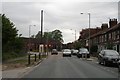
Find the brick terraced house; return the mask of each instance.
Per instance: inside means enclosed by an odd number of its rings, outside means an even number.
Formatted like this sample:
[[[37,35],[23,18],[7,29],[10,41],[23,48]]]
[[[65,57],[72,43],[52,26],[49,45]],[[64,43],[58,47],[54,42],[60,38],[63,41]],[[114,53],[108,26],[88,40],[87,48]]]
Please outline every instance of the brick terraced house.
[[[114,49],[118,51],[120,54],[120,23],[117,22],[117,19],[110,19],[109,24],[109,29],[107,24],[102,24],[101,29],[102,27],[102,30],[98,32],[97,33],[90,36],[90,46],[97,45],[98,47],[98,52],[102,50],[103,49],[108,49],[109,48]],[[89,42],[89,39],[85,39],[88,40]],[[86,44],[88,44],[87,42]]]

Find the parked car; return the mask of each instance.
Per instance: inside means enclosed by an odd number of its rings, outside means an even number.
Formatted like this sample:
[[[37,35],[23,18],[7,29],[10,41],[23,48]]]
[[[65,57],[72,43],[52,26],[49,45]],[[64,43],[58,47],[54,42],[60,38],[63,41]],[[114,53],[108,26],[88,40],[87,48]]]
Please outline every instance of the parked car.
[[[73,55],[77,55],[78,51],[79,50],[73,49],[71,51],[72,56]]]
[[[72,54],[74,49],[71,49],[71,54]]]
[[[120,59],[118,62],[118,72],[120,72]]]
[[[53,49],[51,53],[51,55],[56,54],[57,56],[58,52],[57,49]]]
[[[117,51],[113,50],[103,50],[99,53],[98,58],[99,64],[103,63],[103,65],[108,66],[110,64],[117,64],[119,60],[119,53]]]
[[[70,56],[71,58],[71,50],[69,49],[64,49],[63,52],[63,57],[66,56]]]
[[[79,58],[83,58],[81,57],[85,58],[85,57],[89,58],[90,57],[89,50],[88,52],[87,48],[80,48],[78,53],[77,54],[78,59]]]

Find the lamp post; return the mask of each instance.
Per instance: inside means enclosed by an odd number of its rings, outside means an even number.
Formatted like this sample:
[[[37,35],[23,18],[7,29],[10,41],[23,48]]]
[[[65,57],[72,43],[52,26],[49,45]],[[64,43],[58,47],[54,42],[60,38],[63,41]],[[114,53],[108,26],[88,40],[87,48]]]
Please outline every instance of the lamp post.
[[[49,51],[48,46],[48,34],[49,36],[48,32],[49,33],[48,29],[44,29],[47,30],[47,42],[46,40],[47,44],[46,49],[47,55],[48,57],[48,49]]]
[[[89,25],[89,53],[90,51],[90,18],[91,14],[89,12],[88,14],[88,19],[89,23],[88,21]],[[80,13],[83,14],[85,13]]]
[[[90,22],[91,14],[89,13],[86,14],[88,14],[88,18],[89,28],[89,38],[88,42],[89,46],[89,53],[90,51]],[[81,14],[85,14],[86,13],[81,13]]]
[[[27,48],[29,48],[28,52],[29,50],[28,59],[28,64],[30,64],[30,48],[31,44],[30,46],[30,40],[31,30],[31,26],[37,26],[35,25],[29,25],[29,47]]]
[[[75,33],[71,33],[75,35],[75,39],[74,44],[73,42],[73,47],[70,47],[73,48],[74,46],[74,50],[76,47],[76,30],[74,30],[75,32]],[[73,30],[73,29],[69,29],[72,30]]]
[[[75,34],[75,42],[76,40],[76,29],[75,32],[74,36]],[[72,29],[71,29],[69,30],[74,30]]]
[[[35,25],[29,25],[29,55],[30,53],[30,42],[31,30],[31,26],[37,26]]]
[[[42,40],[43,36],[43,10],[41,10],[41,42],[43,45],[43,38]]]

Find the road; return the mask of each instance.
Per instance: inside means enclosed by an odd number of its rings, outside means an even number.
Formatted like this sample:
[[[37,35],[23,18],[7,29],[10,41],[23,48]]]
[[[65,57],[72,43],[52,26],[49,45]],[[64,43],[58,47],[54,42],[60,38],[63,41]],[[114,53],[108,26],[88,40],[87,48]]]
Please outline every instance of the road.
[[[24,76],[24,78],[118,78],[118,75],[117,68],[111,67],[113,68],[109,67],[106,67],[98,64],[97,62],[93,61],[88,61],[80,59],[75,56],[69,57],[62,57],[62,54],[59,53],[58,55],[51,55],[40,64],[33,70]]]

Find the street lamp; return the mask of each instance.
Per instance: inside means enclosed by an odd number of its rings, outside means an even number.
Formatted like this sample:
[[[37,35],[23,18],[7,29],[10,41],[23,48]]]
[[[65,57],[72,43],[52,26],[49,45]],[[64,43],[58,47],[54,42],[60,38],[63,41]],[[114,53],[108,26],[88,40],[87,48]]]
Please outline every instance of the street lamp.
[[[29,43],[28,47],[29,45],[28,49],[29,48],[28,52],[29,50],[28,59],[28,64],[30,64],[30,54],[31,56],[30,51],[30,40],[31,30],[31,26],[37,26],[35,25],[29,25]]]
[[[76,30],[74,30],[75,32],[75,34],[73,33],[71,33],[75,35],[74,48],[75,50],[76,46]],[[69,29],[72,30],[74,29]]]
[[[47,42],[46,40],[47,44],[46,48],[47,48],[46,50],[47,52],[47,57],[48,55],[48,32],[49,33],[48,29],[44,29],[47,31]]]
[[[91,14],[89,13],[86,14],[88,14],[88,18],[89,22],[88,21],[89,25],[89,53],[90,51],[90,18]],[[81,13],[81,14],[85,14],[86,13]]]
[[[75,32],[74,36],[75,34],[75,42],[76,40],[76,29]],[[69,30],[74,30],[72,29],[71,29]]]
[[[29,55],[30,53],[30,42],[31,30],[31,26],[37,26],[35,25],[29,25]]]

